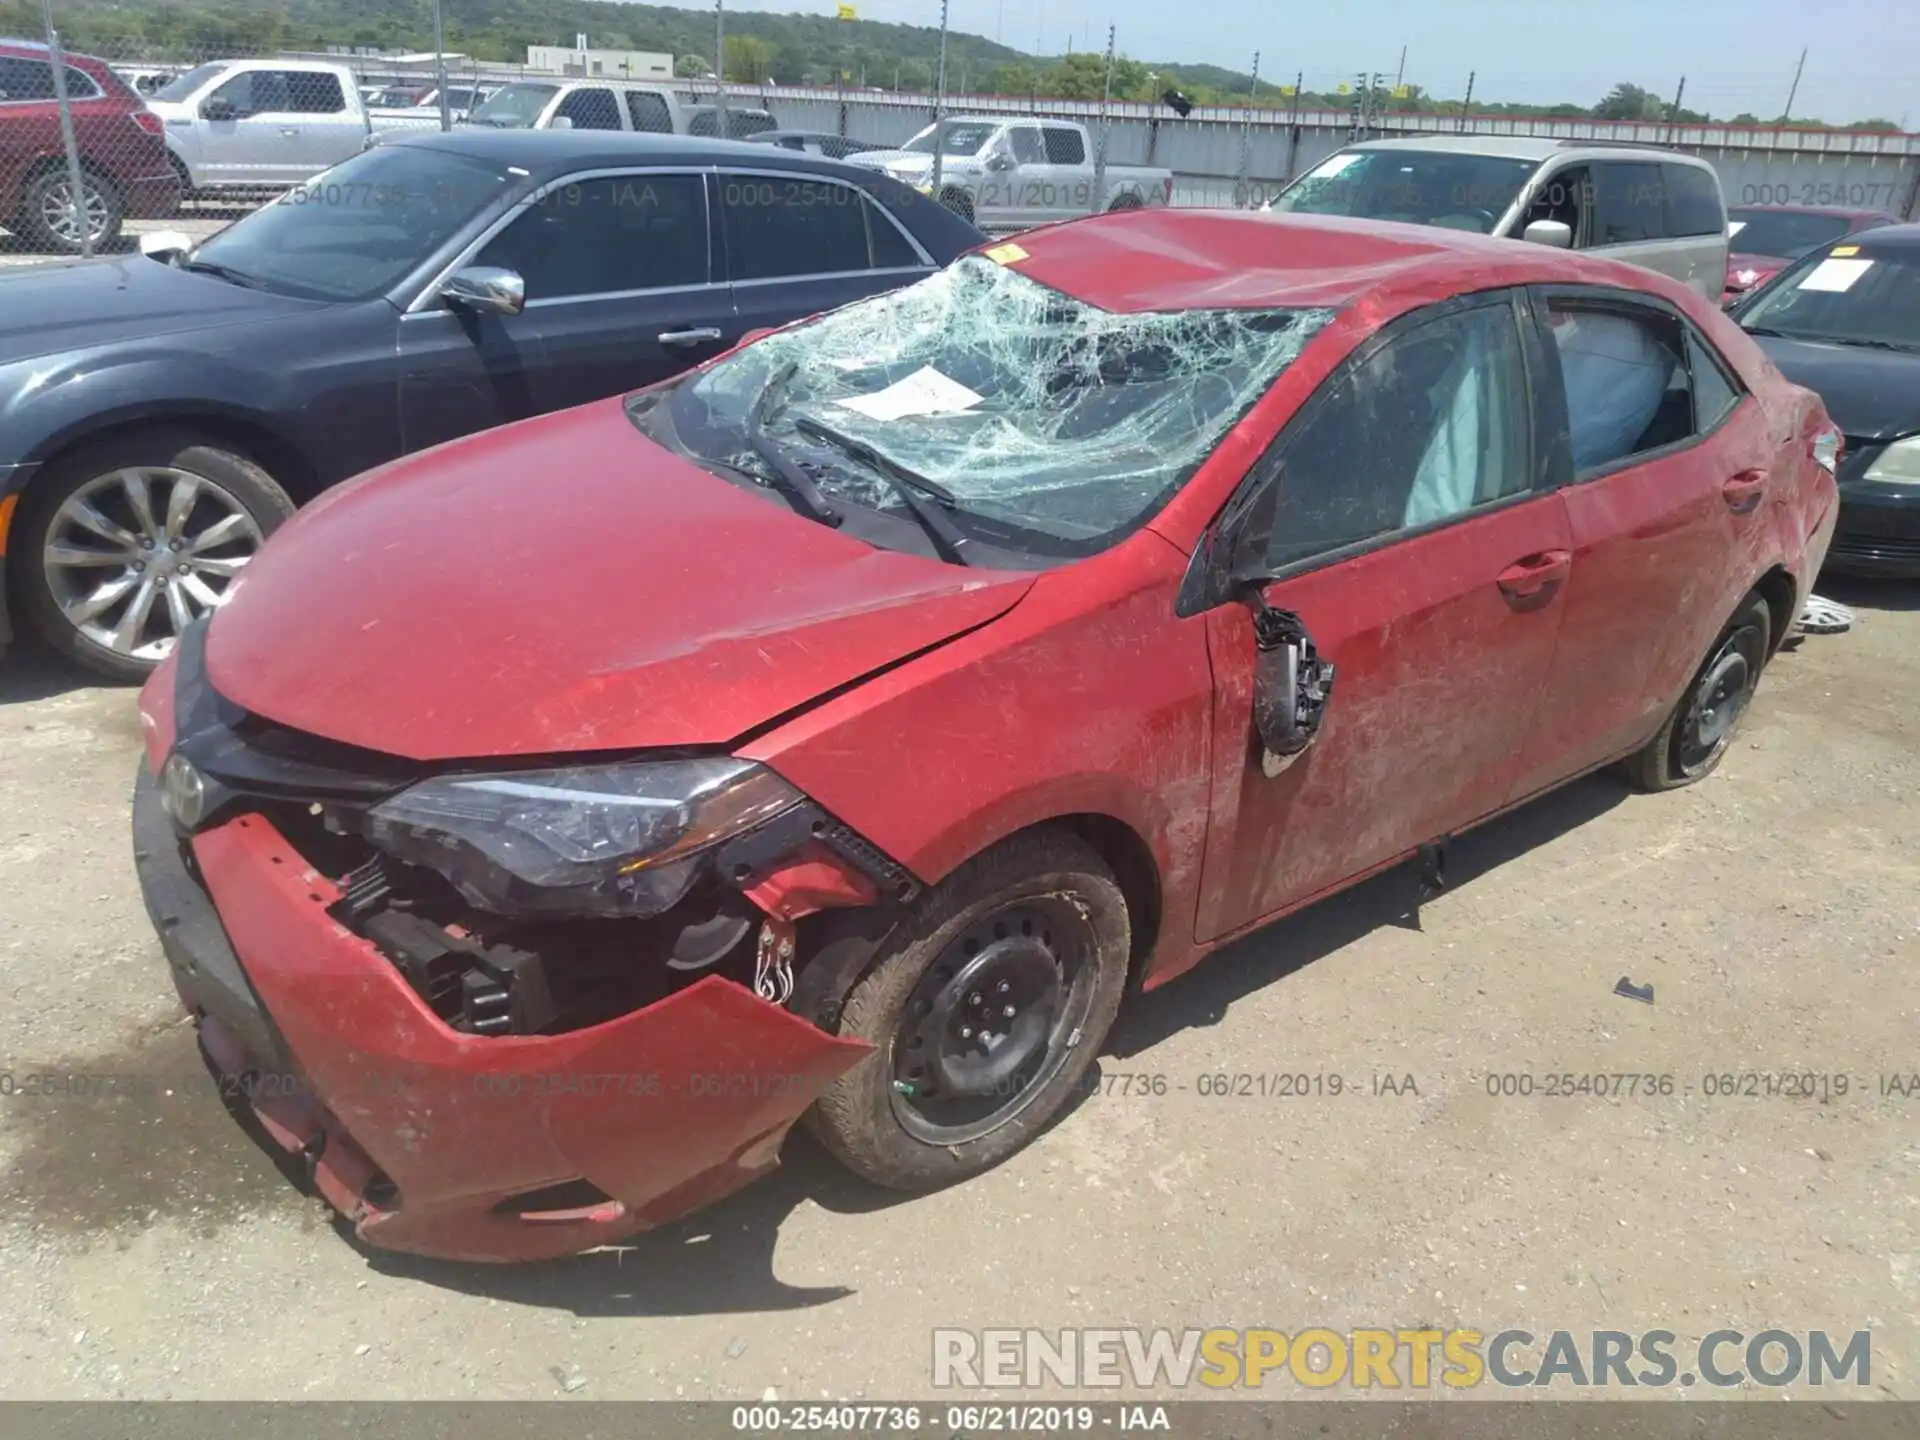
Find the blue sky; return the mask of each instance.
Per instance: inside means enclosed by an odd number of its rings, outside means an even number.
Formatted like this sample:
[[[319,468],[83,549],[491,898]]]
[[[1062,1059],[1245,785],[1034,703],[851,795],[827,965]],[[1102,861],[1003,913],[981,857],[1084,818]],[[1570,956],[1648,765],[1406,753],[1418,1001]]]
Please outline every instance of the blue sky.
[[[1593,104],[1617,81],[1630,81],[1669,97],[1686,76],[1685,106],[1725,117],[1746,110],[1765,117],[1784,106],[1800,49],[1810,50],[1794,113],[1841,123],[1877,115],[1920,128],[1920,5],[1911,0],[1828,0],[1817,6],[1786,0],[1605,0],[1552,4],[1505,0],[1352,0],[1331,4],[1282,5],[1269,0],[950,0],[950,25],[1029,50],[1099,49],[1110,21],[1117,25],[1119,49],[1138,58],[1217,64],[1245,70],[1258,47],[1262,76],[1291,83],[1300,70],[1314,89],[1361,71],[1395,72],[1403,45],[1407,48],[1407,79],[1438,95],[1459,97],[1472,70],[1477,98]],[[938,25],[939,0],[853,0],[861,19]],[[728,9],[833,13],[834,0],[726,0]]]

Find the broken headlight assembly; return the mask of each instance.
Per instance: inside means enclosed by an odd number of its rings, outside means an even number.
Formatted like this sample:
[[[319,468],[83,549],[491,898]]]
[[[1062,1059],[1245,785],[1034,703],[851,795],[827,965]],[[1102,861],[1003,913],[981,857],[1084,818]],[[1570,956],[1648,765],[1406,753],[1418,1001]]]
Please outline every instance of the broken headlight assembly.
[[[422,781],[375,807],[367,816],[366,837],[394,859],[432,869],[479,909],[510,916],[647,917],[663,913],[689,892],[710,847],[800,805],[804,797],[783,779],[756,763],[726,758],[634,762],[487,774],[449,774]]]

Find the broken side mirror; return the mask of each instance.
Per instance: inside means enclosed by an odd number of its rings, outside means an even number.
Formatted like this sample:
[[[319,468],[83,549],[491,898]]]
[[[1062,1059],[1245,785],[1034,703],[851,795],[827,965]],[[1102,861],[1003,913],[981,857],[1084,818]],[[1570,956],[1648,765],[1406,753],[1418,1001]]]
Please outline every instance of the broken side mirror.
[[[192,249],[194,242],[191,237],[179,231],[166,230],[144,234],[138,240],[138,251],[146,257],[172,266]]]
[[[1271,779],[1292,765],[1308,748],[1319,733],[1335,678],[1335,665],[1322,659],[1298,614],[1274,608],[1256,591],[1250,591],[1257,655],[1253,704],[1255,727],[1263,745],[1262,770]]]

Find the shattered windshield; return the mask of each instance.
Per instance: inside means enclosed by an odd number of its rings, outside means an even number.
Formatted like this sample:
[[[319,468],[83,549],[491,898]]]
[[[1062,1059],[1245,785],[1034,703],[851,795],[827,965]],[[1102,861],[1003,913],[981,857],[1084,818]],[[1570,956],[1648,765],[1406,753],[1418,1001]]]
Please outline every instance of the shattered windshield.
[[[822,431],[837,432],[949,495],[959,518],[980,517],[1067,553],[1090,553],[1135,528],[1169,498],[1329,319],[1330,309],[1224,310],[1121,314],[1097,308],[977,255],[924,280],[764,339],[702,373],[676,397],[676,432],[692,451],[738,472],[765,476],[769,467],[750,440],[755,405],[776,379],[779,402],[762,418],[761,437],[814,475],[822,492],[871,509],[898,510],[903,503],[894,483]]]

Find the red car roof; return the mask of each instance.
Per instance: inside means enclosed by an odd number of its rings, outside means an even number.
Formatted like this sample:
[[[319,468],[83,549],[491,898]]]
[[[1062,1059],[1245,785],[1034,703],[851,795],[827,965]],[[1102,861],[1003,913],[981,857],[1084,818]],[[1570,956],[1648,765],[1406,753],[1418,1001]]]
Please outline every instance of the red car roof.
[[[1102,308],[1120,312],[1229,308],[1344,307],[1364,297],[1409,291],[1435,296],[1513,284],[1577,282],[1651,290],[1685,305],[1692,291],[1637,267],[1540,245],[1435,227],[1322,216],[1157,207],[1048,225],[983,249],[1033,279]]]

